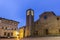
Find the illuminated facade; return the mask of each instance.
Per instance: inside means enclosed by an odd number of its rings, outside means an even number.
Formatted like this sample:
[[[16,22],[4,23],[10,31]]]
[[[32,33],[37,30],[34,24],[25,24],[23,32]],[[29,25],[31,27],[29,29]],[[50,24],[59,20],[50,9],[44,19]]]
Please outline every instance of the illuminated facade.
[[[6,37],[10,38],[11,37],[16,37],[14,35],[14,31],[17,31],[18,29],[18,24],[19,22],[11,20],[6,19],[4,18],[0,18],[0,37]]]
[[[40,36],[59,36],[60,35],[60,16],[56,16],[55,13],[51,11],[44,12],[39,16],[39,19],[37,21],[34,21],[34,10],[30,9],[27,10],[27,12],[26,12],[26,27],[22,27],[21,29],[23,29],[24,31],[21,32],[24,32],[24,35],[25,37],[37,37],[37,36],[40,37]],[[24,29],[23,28],[24,28]],[[25,31],[25,32],[24,31]]]
[[[19,38],[24,38],[25,36],[25,26],[24,26],[20,28],[19,33]]]

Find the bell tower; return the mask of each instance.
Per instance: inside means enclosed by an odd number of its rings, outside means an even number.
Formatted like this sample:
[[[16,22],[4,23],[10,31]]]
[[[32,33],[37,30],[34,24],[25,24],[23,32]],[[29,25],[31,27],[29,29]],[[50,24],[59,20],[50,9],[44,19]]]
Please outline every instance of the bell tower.
[[[33,35],[34,29],[34,10],[30,9],[29,8],[26,12],[26,31],[25,36],[28,37]]]

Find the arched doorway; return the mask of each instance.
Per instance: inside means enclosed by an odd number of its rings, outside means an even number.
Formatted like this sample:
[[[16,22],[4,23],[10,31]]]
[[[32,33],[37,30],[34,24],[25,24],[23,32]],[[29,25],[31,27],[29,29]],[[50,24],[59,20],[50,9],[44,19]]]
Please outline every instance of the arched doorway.
[[[47,36],[48,34],[48,29],[45,29],[45,32]]]

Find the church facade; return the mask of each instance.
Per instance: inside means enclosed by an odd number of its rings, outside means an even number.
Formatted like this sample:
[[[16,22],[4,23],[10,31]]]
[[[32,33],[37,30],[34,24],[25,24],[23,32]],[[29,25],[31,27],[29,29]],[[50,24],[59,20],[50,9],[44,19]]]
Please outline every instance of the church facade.
[[[60,34],[60,16],[56,16],[54,12],[50,11],[44,12],[40,15],[39,14],[39,19],[36,21],[34,21],[34,10],[30,9],[29,8],[26,12],[26,26],[21,28],[20,29],[24,30],[20,33],[23,33],[24,36],[22,37],[35,37],[39,36],[37,37],[46,36],[59,36]]]

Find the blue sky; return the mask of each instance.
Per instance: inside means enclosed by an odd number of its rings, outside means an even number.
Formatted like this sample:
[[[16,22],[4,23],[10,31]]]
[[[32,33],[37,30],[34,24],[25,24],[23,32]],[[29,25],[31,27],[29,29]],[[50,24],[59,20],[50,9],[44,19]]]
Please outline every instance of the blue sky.
[[[35,12],[34,11],[35,18],[34,16],[35,22],[39,17],[39,15],[46,11],[51,11],[55,12],[56,15],[60,15],[60,0],[0,0],[0,17],[6,18],[12,20],[14,20],[20,22],[19,27],[24,26],[26,22],[26,10],[30,8],[34,10]]]

